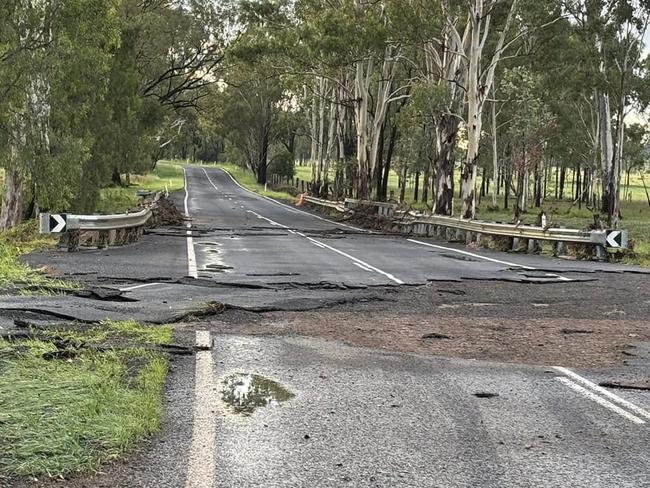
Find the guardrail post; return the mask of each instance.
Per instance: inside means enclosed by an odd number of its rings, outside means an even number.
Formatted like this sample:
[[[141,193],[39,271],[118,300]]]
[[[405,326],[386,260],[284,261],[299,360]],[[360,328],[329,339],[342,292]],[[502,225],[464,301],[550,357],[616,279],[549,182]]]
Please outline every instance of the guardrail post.
[[[512,242],[512,246],[511,250],[513,251],[517,251],[520,242],[520,238],[516,237],[513,237]]]
[[[595,246],[596,254],[596,259],[600,261],[606,261],[607,259],[607,253],[604,246],[598,245]]]
[[[535,254],[536,254],[540,252],[540,247],[539,242],[535,239],[529,239],[528,242],[528,253]]]
[[[71,230],[66,232],[67,240],[67,248],[68,252],[75,252],[79,251],[80,237],[80,230]]]
[[[99,231],[98,236],[98,238],[97,247],[101,249],[107,248],[109,245],[109,231]]]

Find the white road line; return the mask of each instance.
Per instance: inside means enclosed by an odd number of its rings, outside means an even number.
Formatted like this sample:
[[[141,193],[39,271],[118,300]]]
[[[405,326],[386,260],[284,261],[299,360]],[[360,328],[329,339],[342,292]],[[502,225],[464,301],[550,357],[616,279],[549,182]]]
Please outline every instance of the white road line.
[[[258,218],[266,221],[270,223],[271,225],[280,227],[285,229],[289,229],[289,227],[285,225],[279,223],[261,215],[261,214],[251,210],[247,210],[247,212],[252,214],[256,216]]]
[[[215,483],[215,451],[216,429],[216,417],[214,410],[217,400],[217,383],[211,350],[200,350],[196,352],[195,375],[195,396],[193,414],[193,427],[192,440],[189,455],[185,488],[212,488]],[[211,343],[210,331],[196,331],[196,345],[202,347],[210,347]]]
[[[360,232],[372,234],[374,232],[349,225],[343,223],[330,220],[295,208],[280,202],[276,200],[254,192],[246,188],[237,182],[237,180],[226,170],[222,168],[217,168],[227,174],[230,178],[238,187],[251,194],[269,201],[277,205],[284,207],[290,211],[295,213],[299,213],[330,223],[355,230]]]
[[[357,258],[308,236],[300,232],[292,232],[294,233],[310,241],[310,242],[318,247],[325,248],[332,251],[366,267],[368,270],[373,271],[386,277],[397,284],[403,284],[405,283],[391,274],[373,266]],[[255,215],[259,218],[265,220],[275,226],[281,227],[285,229],[290,230],[288,226],[279,223],[261,215],[261,214],[251,210],[246,211],[254,215]],[[251,191],[242,186],[225,170],[223,170],[233,181],[239,187],[249,192]],[[296,210],[283,204],[279,204],[292,210]],[[268,199],[275,203],[279,203],[274,200]],[[306,214],[318,218],[321,218],[319,217],[308,214]],[[262,196],[257,194],[250,192],[257,196]],[[328,219],[320,219],[324,221]]]
[[[214,188],[216,190],[218,190],[218,188],[211,179],[207,172],[203,167],[202,169],[209,182]],[[231,198],[229,197],[228,197],[229,199]]]
[[[591,390],[608,398],[615,403],[624,407],[638,415],[647,419],[650,420],[650,412],[630,402],[602,387],[594,383],[572,371],[567,368],[555,366],[553,369],[567,376],[584,385]]]
[[[187,246],[188,268],[188,276],[189,276],[197,280],[198,274],[195,251],[194,248],[190,220],[186,224],[187,229],[186,233],[187,237]],[[187,178],[187,173],[185,168],[183,168],[184,176],[185,193],[184,204],[184,209],[186,218],[190,218],[188,207],[189,192]]]
[[[152,283],[148,283],[131,286],[126,287],[122,288],[119,288],[119,291],[128,291],[137,289],[151,286],[162,285],[163,283],[154,282]]]
[[[297,232],[297,234],[303,237],[312,242],[318,243],[326,248],[351,260],[356,263],[358,263],[373,271],[386,277],[392,281],[398,284],[404,284],[404,282],[397,278],[393,275],[371,265],[366,262],[348,254],[340,250],[330,246],[317,240],[307,236],[303,233]]]
[[[546,276],[557,278],[561,280],[562,281],[572,281],[571,279],[557,274],[551,273],[546,273]]]
[[[465,251],[453,248],[437,245],[432,244],[420,241],[413,239],[407,239],[407,241],[421,245],[438,249],[448,251],[455,252],[461,254],[488,261],[529,270],[535,270],[535,268],[527,266],[509,262],[496,259]]]
[[[321,244],[317,242],[313,241],[311,241],[311,244],[316,245],[314,246],[324,249],[326,248]]]
[[[367,268],[359,263],[355,262],[352,263],[361,269],[365,271],[371,272],[373,271],[368,268]]]
[[[589,390],[565,377],[555,377],[556,380],[562,383],[566,386],[604,407],[637,424],[645,424],[645,421],[623,409]]]
[[[382,275],[401,286],[405,283],[401,280],[395,277],[392,274],[388,273],[346,253],[324,243],[305,235],[301,232],[292,232],[295,234],[306,239],[316,246],[330,250],[366,267],[368,271],[373,271]],[[264,219],[272,225],[276,225],[279,227],[290,230],[288,226],[285,225],[270,219],[252,210],[248,210],[248,212],[256,216],[260,219]],[[243,186],[239,185],[231,175],[226,171],[232,180],[241,188],[247,191]]]

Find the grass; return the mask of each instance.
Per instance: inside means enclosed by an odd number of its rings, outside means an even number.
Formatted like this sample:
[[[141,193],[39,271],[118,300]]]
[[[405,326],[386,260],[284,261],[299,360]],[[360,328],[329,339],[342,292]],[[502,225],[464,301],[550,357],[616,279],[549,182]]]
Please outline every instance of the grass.
[[[137,194],[137,190],[161,191],[166,190],[170,192],[182,189],[184,188],[184,180],[183,171],[181,167],[169,161],[159,161],[152,173],[143,175],[131,175],[131,185],[127,187],[108,187],[101,190],[100,199],[96,211],[102,214],[121,213],[137,206],[140,200]]]
[[[40,270],[35,270],[24,264],[19,259],[20,255],[54,246],[57,239],[51,235],[38,234],[38,221],[32,220],[7,231],[0,232],[0,290],[5,289],[10,286],[22,285],[32,288],[61,288],[65,289],[74,288],[74,284],[47,278]]]
[[[0,480],[6,479],[62,476],[88,470],[97,470],[101,463],[118,458],[133,449],[141,439],[159,429],[162,415],[162,394],[169,362],[163,353],[142,346],[171,342],[172,333],[169,327],[148,328],[133,322],[105,322],[85,330],[52,330],[35,335],[33,339],[17,341],[0,340],[0,446]],[[119,344],[120,348],[111,348],[110,344]]]

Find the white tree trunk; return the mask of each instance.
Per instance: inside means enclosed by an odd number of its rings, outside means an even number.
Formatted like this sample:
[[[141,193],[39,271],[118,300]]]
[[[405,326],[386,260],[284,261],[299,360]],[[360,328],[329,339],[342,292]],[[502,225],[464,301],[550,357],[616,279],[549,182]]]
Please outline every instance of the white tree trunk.
[[[381,77],[378,83],[375,110],[371,133],[371,143],[368,150],[369,154],[369,170],[371,177],[374,172],[376,167],[380,144],[382,143],[381,134],[381,129],[385,122],[390,101],[390,95],[394,77],[396,64],[393,54],[393,48],[389,45],[385,50],[381,73]]]
[[[324,77],[321,77],[319,83],[319,94],[318,127],[317,154],[317,170],[316,187],[317,191],[320,191],[320,187],[323,179],[323,160],[324,136],[325,114],[325,102],[326,82]]]
[[[366,199],[370,197],[370,171],[368,157],[368,145],[369,137],[368,133],[369,107],[369,93],[370,79],[374,63],[371,57],[369,60],[360,60],[356,62],[355,87],[355,97],[356,101],[355,110],[356,134],[357,138],[357,152],[358,174],[359,181],[358,188],[359,198]]]
[[[48,157],[50,152],[49,132],[50,128],[50,85],[46,75],[39,71],[35,62],[35,67],[27,75],[24,98],[21,103],[13,108],[15,113],[12,121],[9,164],[5,174],[5,182],[0,215],[0,229],[7,229],[19,224],[22,220],[24,185],[29,173],[30,160]],[[19,13],[18,24],[21,28],[20,47],[35,58],[42,55],[44,47],[30,52],[29,45],[36,39],[45,45],[52,39],[49,10],[49,2],[45,0],[27,0],[17,8]],[[36,12],[40,17],[33,17]]]
[[[497,120],[495,103],[493,102],[491,105],[492,117],[492,149],[493,169],[493,173],[492,206],[494,209],[498,208],[498,201],[497,197],[498,185],[498,168],[498,157],[497,134]]]
[[[470,33],[468,50],[467,87],[468,114],[467,119],[467,130],[468,146],[467,155],[461,173],[462,218],[473,219],[476,213],[475,190],[479,149],[482,126],[482,116],[484,103],[493,86],[496,67],[501,58],[507,33],[518,6],[518,0],[513,0],[504,26],[497,40],[489,66],[483,72],[481,65],[482,54],[490,27],[491,13],[484,15],[483,8],[487,0],[473,0],[470,4]]]
[[[312,95],[310,115],[311,115],[310,122],[310,161],[312,177],[312,182],[314,182],[316,178],[315,176],[317,156],[317,135],[318,131],[317,122],[317,92],[314,84],[314,89]]]

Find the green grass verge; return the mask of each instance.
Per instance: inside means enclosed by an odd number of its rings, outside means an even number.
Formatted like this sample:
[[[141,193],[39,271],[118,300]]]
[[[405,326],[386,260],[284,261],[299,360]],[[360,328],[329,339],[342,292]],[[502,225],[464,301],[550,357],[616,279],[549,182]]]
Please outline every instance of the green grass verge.
[[[164,354],[142,346],[171,342],[172,333],[169,327],[148,328],[133,322],[105,322],[85,330],[63,330],[37,331],[34,339],[16,341],[0,340],[0,406],[0,481],[26,477],[59,476],[98,468],[101,463],[121,457],[130,450],[144,437],[159,429],[162,415],[162,393],[169,362]]]
[[[48,279],[42,272],[31,268],[19,260],[20,255],[54,246],[57,239],[51,235],[38,234],[38,221],[32,220],[7,231],[0,232],[0,290],[13,286],[26,286],[32,288],[61,288],[66,289],[75,288],[75,284],[57,280]]]
[[[140,199],[137,195],[137,190],[161,191],[166,190],[170,192],[182,189],[184,188],[184,179],[182,167],[170,161],[159,161],[152,173],[143,175],[131,175],[131,185],[127,187],[108,187],[101,190],[100,199],[96,211],[102,214],[119,213],[124,212],[138,205]]]

